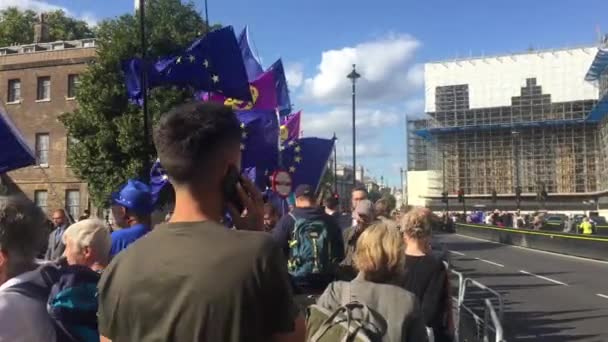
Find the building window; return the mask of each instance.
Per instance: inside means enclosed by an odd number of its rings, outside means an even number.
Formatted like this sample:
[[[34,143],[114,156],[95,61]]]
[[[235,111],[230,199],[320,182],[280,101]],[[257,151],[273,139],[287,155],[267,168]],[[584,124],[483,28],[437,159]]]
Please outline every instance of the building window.
[[[47,204],[48,192],[45,190],[36,190],[34,194],[34,201],[36,205],[46,213],[47,213]]]
[[[18,102],[21,100],[21,84],[19,79],[13,79],[8,81],[8,97],[7,102],[11,103]]]
[[[49,160],[49,145],[50,147],[49,134],[47,133],[36,134],[36,139],[35,146],[36,152],[37,164],[41,166],[48,166]]]
[[[37,100],[50,100],[51,84],[51,82],[50,77],[46,76],[48,77],[40,77],[38,78],[37,87]]]
[[[65,206],[68,214],[69,214],[74,222],[80,217],[80,190],[66,190]]]
[[[72,99],[76,97],[77,90],[80,84],[79,75],[75,74],[71,74],[69,75],[68,76],[68,99]]]

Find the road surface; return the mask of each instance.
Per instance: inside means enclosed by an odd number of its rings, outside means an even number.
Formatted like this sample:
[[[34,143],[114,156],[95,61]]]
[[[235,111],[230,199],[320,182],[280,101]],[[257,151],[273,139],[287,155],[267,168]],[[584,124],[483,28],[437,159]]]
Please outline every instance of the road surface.
[[[565,256],[515,247],[453,234],[435,236],[449,251],[453,268],[501,293],[505,303],[505,315],[503,324],[509,341],[608,341],[608,263]],[[477,295],[473,290],[467,297],[472,298]]]

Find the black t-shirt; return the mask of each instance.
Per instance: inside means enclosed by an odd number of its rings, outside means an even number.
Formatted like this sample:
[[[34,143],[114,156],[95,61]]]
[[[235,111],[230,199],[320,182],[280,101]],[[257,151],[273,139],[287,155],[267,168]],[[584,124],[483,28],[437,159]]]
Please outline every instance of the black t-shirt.
[[[446,317],[449,297],[447,283],[447,274],[443,263],[438,259],[431,255],[419,256],[414,256],[406,255],[406,271],[403,285],[405,289],[415,294],[421,304],[424,319],[426,326],[433,328],[435,335],[437,341],[444,341],[445,330],[447,326]]]
[[[229,230],[217,223],[205,222],[162,224],[118,255],[104,272],[99,284],[99,333],[115,342],[129,341],[268,341],[273,334],[293,331],[298,310],[294,302],[288,279],[285,259],[279,247],[267,233]]]

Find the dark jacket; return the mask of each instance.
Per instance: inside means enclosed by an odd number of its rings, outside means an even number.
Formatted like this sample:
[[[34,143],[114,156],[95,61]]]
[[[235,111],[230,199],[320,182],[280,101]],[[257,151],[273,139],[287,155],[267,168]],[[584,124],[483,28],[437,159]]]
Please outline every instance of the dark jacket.
[[[331,245],[331,249],[334,254],[334,259],[338,262],[344,258],[344,243],[342,237],[341,229],[333,218],[325,213],[323,209],[319,207],[312,207],[308,208],[296,208],[289,214],[284,215],[279,221],[273,230],[272,235],[276,242],[282,247],[287,258],[289,258],[289,241],[292,237],[295,224],[295,221],[292,215],[299,219],[320,220],[326,223]],[[314,280],[312,285],[307,280],[303,283],[296,279],[297,284],[304,287],[311,287],[324,289],[333,279],[323,279],[318,281]]]

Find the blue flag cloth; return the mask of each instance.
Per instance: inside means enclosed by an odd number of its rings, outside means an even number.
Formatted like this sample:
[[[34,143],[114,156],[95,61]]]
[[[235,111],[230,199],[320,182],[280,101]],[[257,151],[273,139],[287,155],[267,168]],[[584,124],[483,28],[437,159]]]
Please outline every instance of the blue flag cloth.
[[[152,202],[155,206],[159,198],[160,193],[165,186],[170,183],[166,171],[162,167],[159,159],[152,165],[150,172],[150,186],[152,197]]]
[[[241,145],[242,156],[241,163],[242,171],[251,168],[255,168],[256,179],[262,179],[270,174],[277,167],[279,154],[278,149],[279,130],[278,119],[274,111],[251,110],[238,112],[238,117],[241,123],[242,134]]]
[[[156,70],[152,62],[144,66],[143,59],[138,58],[123,61],[122,68],[125,78],[125,83],[129,100],[133,103],[141,106],[143,104],[142,83],[141,76],[143,67],[147,69],[146,73],[148,88],[153,88],[161,84],[160,74]]]
[[[293,141],[290,141],[281,153],[282,161],[284,168],[292,175],[292,185],[293,189],[302,184],[308,184],[316,189],[318,186],[325,170],[329,158],[333,150],[334,143],[334,139],[325,139],[312,137],[308,137]]]
[[[153,88],[162,85],[172,85],[186,87],[191,87],[197,90],[217,92],[233,98],[245,101],[251,101],[251,93],[241,52],[232,27],[228,26],[221,29],[210,32],[203,37],[196,40],[184,51],[174,56],[162,58],[152,65],[145,67],[148,83],[148,88]],[[123,62],[123,69],[129,98],[133,101],[137,102],[141,101],[141,69],[144,63],[134,59]]]
[[[255,81],[263,72],[263,68],[251,49],[249,41],[249,33],[247,25],[243,30],[239,36],[238,41],[249,82]]]
[[[21,134],[13,124],[8,115],[0,104],[0,174],[13,170],[35,164],[36,160],[35,156],[33,152],[26,143],[25,140]]]
[[[277,95],[278,108],[280,115],[288,115],[291,111],[291,102],[286,78],[284,69],[283,64],[281,59],[278,59],[268,70],[268,71],[272,70],[274,73],[275,81],[276,97]]]

